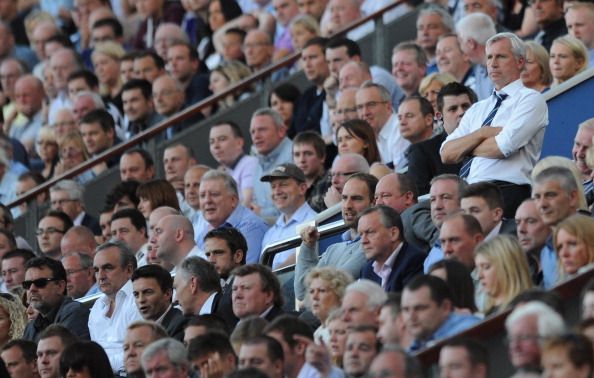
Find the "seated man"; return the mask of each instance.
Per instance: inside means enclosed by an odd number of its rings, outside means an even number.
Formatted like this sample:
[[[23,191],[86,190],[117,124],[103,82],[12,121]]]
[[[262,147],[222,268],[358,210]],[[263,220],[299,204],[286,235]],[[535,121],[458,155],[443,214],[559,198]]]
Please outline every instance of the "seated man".
[[[63,352],[67,347],[79,340],[71,331],[59,325],[55,324],[46,328],[39,336],[39,341],[37,345],[37,369],[41,377],[46,378],[59,378],[63,375],[60,374],[60,359]]]
[[[120,164],[120,178],[123,182],[133,180],[143,183],[148,181],[154,178],[155,172],[154,164],[152,156],[145,150],[138,148],[135,148],[128,150],[121,156],[119,166]]]
[[[467,377],[487,378],[489,363],[489,358],[487,350],[485,346],[478,342],[468,338],[459,338],[447,342],[440,351],[439,358],[439,369],[443,372],[456,372],[465,373]]]
[[[248,371],[247,369],[252,368],[257,372],[261,372],[271,378],[281,378],[285,377],[284,372],[284,354],[282,346],[277,340],[269,336],[258,336],[249,338],[242,343],[239,351],[238,366],[240,372],[243,370]]]
[[[503,219],[503,198],[499,189],[496,185],[488,182],[482,182],[468,185],[462,193],[461,198],[461,207],[464,212],[475,217],[479,222],[486,240],[489,240],[499,234],[510,234],[514,235],[516,232],[515,222],[509,219]]]
[[[187,346],[188,352],[188,358],[196,371],[201,371],[201,376],[206,376],[211,364],[210,361],[221,361],[221,366],[222,374],[229,374],[237,369],[237,357],[228,337],[221,333],[211,331],[192,339]]]
[[[71,252],[63,256],[61,261],[66,271],[66,278],[67,276],[66,287],[67,293],[70,298],[76,299],[99,293],[99,287],[95,279],[93,268],[93,258],[86,254],[75,252]]]
[[[259,264],[249,264],[237,268],[231,273],[235,276],[233,284],[232,303],[233,313],[240,321],[250,316],[258,316],[270,321],[280,315],[284,312],[282,308],[284,300],[281,293],[280,284],[277,277],[269,268]]]
[[[379,316],[382,306],[386,301],[388,297],[386,293],[379,284],[367,279],[361,279],[350,284],[346,288],[341,307],[342,315],[342,321],[347,324],[347,329],[349,330],[362,325],[372,325],[377,327],[379,323]]]
[[[37,344],[31,341],[20,339],[10,341],[3,346],[0,355],[6,367],[11,378],[35,378],[39,376],[37,368],[37,356],[36,352],[37,348]]]
[[[393,209],[384,205],[380,205],[366,209],[360,215],[357,222],[357,231],[361,238],[361,245],[366,258],[369,262],[361,271],[360,278],[369,279],[380,284],[385,291],[391,291],[400,292],[411,279],[422,272],[422,265],[426,254],[409,244],[404,238],[402,221],[398,213]]]
[[[368,370],[374,358],[380,350],[381,344],[376,335],[377,331],[377,327],[368,324],[366,325],[359,325],[350,329],[347,336],[343,360],[343,364],[344,372],[348,377],[357,378],[365,377]]]
[[[209,137],[210,153],[220,166],[219,168],[229,173],[237,183],[241,203],[245,206],[249,206],[252,202],[253,197],[254,175],[258,161],[256,157],[246,154],[244,150],[245,140],[239,126],[235,123],[231,121],[222,121],[211,126]]]
[[[333,244],[320,256],[319,251],[319,234],[315,227],[306,227],[301,231],[302,242],[295,270],[294,290],[296,298],[300,300],[304,298],[306,289],[304,281],[310,268],[315,267],[332,266],[336,268],[345,270],[353,276],[358,278],[361,268],[367,263],[363,253],[360,238],[357,232],[356,225],[357,216],[372,205],[377,179],[373,176],[362,173],[356,173],[349,177],[342,190],[342,219],[350,226],[349,230],[342,234],[343,242]]]
[[[53,210],[61,211],[67,214],[72,221],[73,225],[78,226],[80,225],[88,227],[92,231],[94,235],[100,235],[101,231],[97,219],[86,212],[84,204],[84,187],[73,180],[61,180],[50,188],[50,203]]]
[[[124,369],[128,377],[137,378],[145,378],[141,365],[141,355],[148,345],[158,340],[169,337],[164,328],[152,321],[138,320],[130,324],[127,329],[124,341]]]
[[[324,141],[318,133],[311,131],[306,131],[296,135],[293,141],[293,163],[304,173],[307,190],[305,196],[307,202],[315,212],[320,212],[326,209],[323,199],[328,187],[330,183],[329,177],[325,169],[326,153],[326,146]]]
[[[61,211],[49,210],[43,218],[39,221],[37,230],[36,231],[39,250],[43,255],[58,260],[61,258],[61,254],[60,243],[63,236],[72,226],[72,222],[68,215]]]
[[[14,289],[22,286],[23,281],[25,280],[26,264],[27,262],[35,257],[34,253],[29,250],[23,249],[13,249],[3,255],[1,259],[1,272],[3,283],[2,285],[6,292],[10,292]]]
[[[122,86],[121,96],[123,104],[124,114],[129,121],[128,128],[126,132],[126,138],[129,139],[161,121],[163,117],[154,111],[154,106],[152,100],[152,87],[151,83],[143,79],[132,79]]]
[[[184,177],[184,200],[187,206],[187,211],[183,212],[190,220],[193,224],[196,221],[200,213],[200,207],[199,190],[202,177],[205,173],[211,169],[211,168],[205,165],[193,165],[195,166],[189,167]]]
[[[96,342],[102,346],[108,355],[113,372],[117,372],[124,369],[123,352],[123,344],[128,324],[135,320],[141,319],[141,315],[138,311],[132,293],[132,285],[130,278],[137,265],[133,252],[122,242],[115,241],[106,243],[98,247],[94,260],[94,266],[96,277],[103,295],[94,302],[89,318],[89,328],[91,336],[91,340]]]
[[[60,243],[60,246],[63,256],[72,253],[78,253],[85,254],[92,258],[94,256],[97,243],[95,236],[90,229],[84,226],[72,226],[64,235]]]
[[[230,175],[216,170],[211,170],[203,175],[199,191],[201,213],[198,219],[194,224],[195,240],[200,249],[204,249],[204,237],[210,229],[230,226],[239,230],[244,236],[248,242],[247,263],[255,263],[259,261],[262,239],[268,227],[266,223],[249,209],[239,203],[239,195],[236,183]]]
[[[148,246],[148,241],[146,229],[146,221],[140,211],[134,208],[120,210],[114,213],[111,218],[110,226],[112,238],[114,240],[120,241],[126,245],[134,254],[137,261],[137,265],[142,266],[147,263],[146,258]]]
[[[540,262],[542,250],[546,248],[547,240],[550,238],[551,228],[544,223],[533,199],[528,199],[521,203],[516,212],[515,219],[518,240],[528,259],[531,270],[532,278],[535,285],[541,285],[543,280],[543,270]]]
[[[303,172],[293,164],[287,163],[277,167],[271,172],[264,176],[259,180],[265,182],[270,182],[272,190],[272,200],[276,208],[281,214],[275,223],[271,228],[267,230],[262,241],[263,249],[270,244],[296,235],[296,227],[305,222],[314,219],[317,214],[309,205],[305,200],[305,195],[307,188]],[[275,254],[272,266],[274,269],[290,265],[295,263],[295,250],[292,249]]]
[[[443,279],[428,275],[420,275],[411,280],[405,287],[402,294],[401,304],[404,321],[414,340],[407,350],[414,352],[427,347],[439,340],[456,334],[478,323],[480,319],[472,315],[455,313],[449,288]]]
[[[133,289],[132,293],[135,299],[136,305],[143,319],[153,321],[165,328],[169,336],[181,341],[183,338],[183,333],[185,321],[181,311],[172,305],[173,289],[173,279],[170,273],[163,268],[157,265],[146,265],[135,270],[131,277]]]
[[[191,369],[187,356],[187,351],[182,343],[172,338],[166,338],[154,342],[147,346],[142,355],[141,361],[143,370],[146,376],[151,377],[159,375],[164,369],[175,370],[178,374],[171,376],[182,378],[189,377]]]
[[[174,267],[172,272],[176,271],[178,265],[185,259],[192,256],[205,257],[204,253],[196,244],[194,240],[194,231],[191,223],[184,215],[165,215],[159,219],[151,234],[151,239],[152,251],[160,260],[169,265]]]
[[[120,142],[116,135],[115,123],[111,115],[105,110],[101,109],[97,109],[89,112],[81,118],[79,127],[81,131],[81,136],[89,154],[94,157],[109,149]],[[119,156],[116,155],[106,161],[107,167],[114,167],[119,161]]]
[[[370,169],[369,164],[365,158],[362,155],[353,153],[345,153],[338,156],[333,163],[330,172],[331,185],[327,190],[324,196],[324,203],[327,208],[334,206],[341,201],[341,196],[343,188],[349,176],[355,173],[369,173]]]
[[[61,263],[48,257],[37,257],[27,262],[23,287],[27,292],[27,297],[32,307],[40,313],[27,324],[23,336],[26,340],[39,341],[39,335],[51,324],[60,324],[82,339],[89,339],[89,330],[87,324],[89,311],[86,306],[65,296],[66,278],[66,272]]]

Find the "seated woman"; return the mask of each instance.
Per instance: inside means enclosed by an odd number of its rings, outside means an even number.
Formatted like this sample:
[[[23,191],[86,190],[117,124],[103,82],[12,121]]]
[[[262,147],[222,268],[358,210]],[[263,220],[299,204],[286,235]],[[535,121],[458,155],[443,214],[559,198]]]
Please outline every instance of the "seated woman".
[[[306,42],[315,37],[320,36],[320,30],[318,21],[310,15],[304,14],[296,17],[291,21],[290,26],[290,31],[293,49],[296,51],[302,50]]]
[[[100,93],[105,103],[113,103],[121,111],[123,108],[121,96],[121,91],[123,84],[122,78],[120,74],[120,60],[125,54],[125,50],[120,44],[110,41],[100,43],[95,46],[92,55],[92,61],[94,70],[100,85]]]
[[[0,328],[0,349],[10,341],[13,340],[20,339],[23,335],[25,327],[27,323],[26,309],[21,302],[19,297],[4,293],[0,295],[0,324],[2,325]]]
[[[306,307],[319,321],[321,325],[317,329],[313,335],[316,340],[322,339],[326,344],[329,340],[329,332],[325,325],[327,319],[330,312],[334,309],[340,307],[346,286],[352,282],[353,278],[346,272],[329,267],[324,267],[320,268],[315,268],[310,271],[305,280],[307,291],[305,299]]]
[[[340,308],[336,308],[329,314],[325,324],[329,334],[329,340],[326,345],[333,364],[342,368],[342,360],[344,352],[346,348],[347,334],[347,324],[342,319],[342,311]]]
[[[500,235],[478,246],[475,252],[475,263],[482,290],[485,295],[485,302],[481,310],[486,316],[505,310],[513,299],[522,292],[532,287],[532,283],[527,259],[519,243],[515,237],[508,235]]]
[[[593,267],[594,259],[594,219],[588,216],[580,214],[575,214],[562,221],[556,226],[553,238],[553,244],[557,253],[561,272],[562,279],[566,279],[580,273]]]
[[[532,41],[528,41],[525,43],[526,47],[526,59],[524,67],[521,74],[521,78],[524,86],[535,90],[542,93],[549,89],[553,79],[549,65],[549,55],[545,48],[537,42]]]
[[[370,125],[364,120],[355,119],[344,122],[336,131],[336,140],[337,142],[339,155],[346,153],[355,153],[364,157],[370,165],[376,162],[381,162],[380,154],[377,145],[375,135]]]
[[[452,259],[443,259],[430,266],[428,274],[441,278],[447,283],[451,290],[455,309],[460,312],[464,312],[472,314],[478,311],[475,301],[475,289],[471,275],[467,267],[459,261]]]
[[[159,207],[164,206],[171,207],[179,211],[180,210],[179,201],[174,187],[167,181],[163,179],[156,179],[140,184],[135,192],[140,201],[137,208],[148,221],[151,211]]]
[[[89,159],[89,155],[84,145],[80,132],[74,131],[65,135],[59,143],[59,152],[60,160],[57,165],[54,174],[59,175],[76,167]],[[73,178],[82,185],[86,183],[107,169],[106,163],[101,163]]]
[[[592,377],[594,372],[594,350],[591,342],[586,336],[575,334],[564,334],[566,335],[556,336],[545,340],[542,350],[541,364],[544,369],[542,377],[558,377],[585,378]]]
[[[52,178],[55,172],[55,169],[59,159],[58,152],[58,145],[53,128],[51,128],[46,126],[41,128],[36,140],[36,151],[43,165],[40,172],[42,176],[46,179]]]
[[[441,73],[435,72],[424,77],[421,81],[419,85],[419,91],[420,95],[430,101],[433,107],[434,113],[438,113],[437,100],[437,96],[440,91],[445,85],[456,81],[455,77],[448,73]]]
[[[61,355],[60,360],[60,371],[62,377],[75,377],[98,378],[109,378],[113,377],[113,373],[109,361],[108,357],[104,349],[98,343],[91,341],[80,341],[72,344],[65,349]]]
[[[213,93],[215,95],[219,94],[251,75],[250,69],[244,64],[238,61],[231,61],[229,62],[225,62],[213,69],[210,74],[210,83],[209,88]],[[249,96],[249,91],[244,90],[229,95],[218,101],[218,110],[229,108],[237,102]]]
[[[276,111],[282,116],[285,126],[289,129],[293,120],[294,112],[297,103],[301,94],[298,88],[292,84],[288,83],[283,83],[274,88],[271,92],[269,102],[269,106]]]
[[[589,54],[587,49],[583,43],[576,38],[569,35],[565,35],[554,40],[550,50],[550,57],[549,64],[554,79],[553,86],[563,83],[588,67],[589,63]]]

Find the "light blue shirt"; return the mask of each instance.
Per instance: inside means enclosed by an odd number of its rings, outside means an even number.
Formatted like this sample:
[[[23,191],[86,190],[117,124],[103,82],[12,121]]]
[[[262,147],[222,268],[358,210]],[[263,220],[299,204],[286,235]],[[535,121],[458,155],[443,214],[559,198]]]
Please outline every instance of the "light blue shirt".
[[[547,290],[554,286],[559,280],[558,263],[557,255],[554,249],[553,245],[552,234],[547,240],[546,244],[542,249],[540,253],[540,260],[543,276],[543,285],[545,290]]]
[[[0,202],[4,204],[11,202],[16,199],[16,186],[18,179],[18,177],[10,171],[7,166],[5,172],[0,181]]]
[[[431,249],[423,264],[424,271],[425,275],[429,273],[429,268],[435,263],[444,259],[444,254],[440,244],[439,238],[434,244]]]
[[[488,78],[487,67],[477,64],[473,66],[473,74],[475,81],[474,89],[477,95],[479,101],[488,98],[494,92],[494,87],[492,81]]]
[[[409,349],[409,351],[413,352],[432,345],[434,343],[440,340],[457,334],[467,329],[480,322],[479,318],[473,315],[454,313],[452,312],[435,332],[426,340],[414,340]]]
[[[262,250],[268,245],[281,240],[298,235],[297,234],[296,227],[306,221],[314,218],[318,214],[309,206],[308,202],[304,202],[291,217],[286,223],[284,219],[284,214],[280,215],[275,223],[266,233],[262,241]],[[290,249],[276,254],[273,261],[273,269],[284,262],[290,256],[295,253],[295,249]]]
[[[250,210],[242,205],[238,205],[226,220],[220,227],[233,227],[239,230],[246,239],[248,246],[246,261],[249,264],[254,263],[258,263],[261,249],[261,243],[268,226],[263,220]],[[205,219],[200,212],[197,221],[193,224],[195,235],[195,241],[199,249],[204,250],[204,237],[213,227]]]
[[[266,155],[256,154],[258,160],[258,164],[254,173],[254,202],[260,209],[260,216],[266,219],[270,219],[270,223],[280,215],[279,211],[275,208],[271,198],[271,188],[269,182],[261,182],[260,179],[263,175],[270,173],[273,169],[282,164],[293,162],[292,153],[292,143],[290,139],[285,137],[276,148]]]

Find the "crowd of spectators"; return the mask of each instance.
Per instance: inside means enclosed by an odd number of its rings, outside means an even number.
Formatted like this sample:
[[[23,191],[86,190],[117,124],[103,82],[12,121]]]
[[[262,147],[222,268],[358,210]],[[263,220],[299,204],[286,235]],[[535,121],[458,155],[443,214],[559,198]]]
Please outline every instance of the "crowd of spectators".
[[[386,23],[416,9],[416,38],[391,47],[391,68],[364,60],[358,40],[374,31],[371,21],[338,36],[333,33],[395,1],[389,0],[3,0],[0,5],[0,269],[0,376],[21,377],[233,377],[422,377],[421,367],[413,354],[447,338],[439,354],[440,377],[486,377],[493,367],[485,346],[473,339],[454,337],[484,319],[511,310],[505,323],[510,364],[518,375],[591,377],[594,373],[594,283],[583,289],[581,322],[574,332],[552,288],[594,267],[594,181],[594,117],[577,124],[571,159],[540,156],[549,118],[543,93],[566,82],[594,64],[594,4],[567,0],[418,2],[404,1],[381,16]],[[270,77],[229,94],[154,138],[158,144],[218,113],[242,110],[242,100],[271,91],[259,102],[269,104],[244,117],[244,126],[218,116],[209,126],[209,140],[190,143],[209,150],[218,166],[204,165],[188,144],[169,141],[161,156],[152,156],[142,143],[55,185],[16,207],[4,206],[40,184],[98,156],[190,106],[223,91],[295,52],[302,53],[295,65],[275,70]],[[88,213],[84,186],[108,169],[119,170],[120,182],[108,189],[100,214]],[[26,216],[32,206],[42,215],[35,223],[36,240],[26,240],[15,232],[15,217]],[[347,231],[331,238],[320,238],[318,221],[343,220]],[[275,254],[266,267],[266,247],[298,235],[302,245]],[[281,282],[273,270],[294,266],[294,277]],[[303,92],[286,79],[301,71],[306,79]]]

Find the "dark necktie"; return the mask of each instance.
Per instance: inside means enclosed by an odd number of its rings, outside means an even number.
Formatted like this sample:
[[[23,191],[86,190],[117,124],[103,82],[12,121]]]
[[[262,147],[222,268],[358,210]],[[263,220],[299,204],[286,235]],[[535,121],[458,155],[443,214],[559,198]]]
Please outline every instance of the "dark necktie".
[[[490,126],[501,104],[509,95],[502,93],[500,94],[494,93],[494,95],[497,99],[495,105],[483,122],[481,127]],[[474,157],[471,157],[465,161],[460,171],[460,177],[465,178],[468,176],[470,169],[472,161]]]

